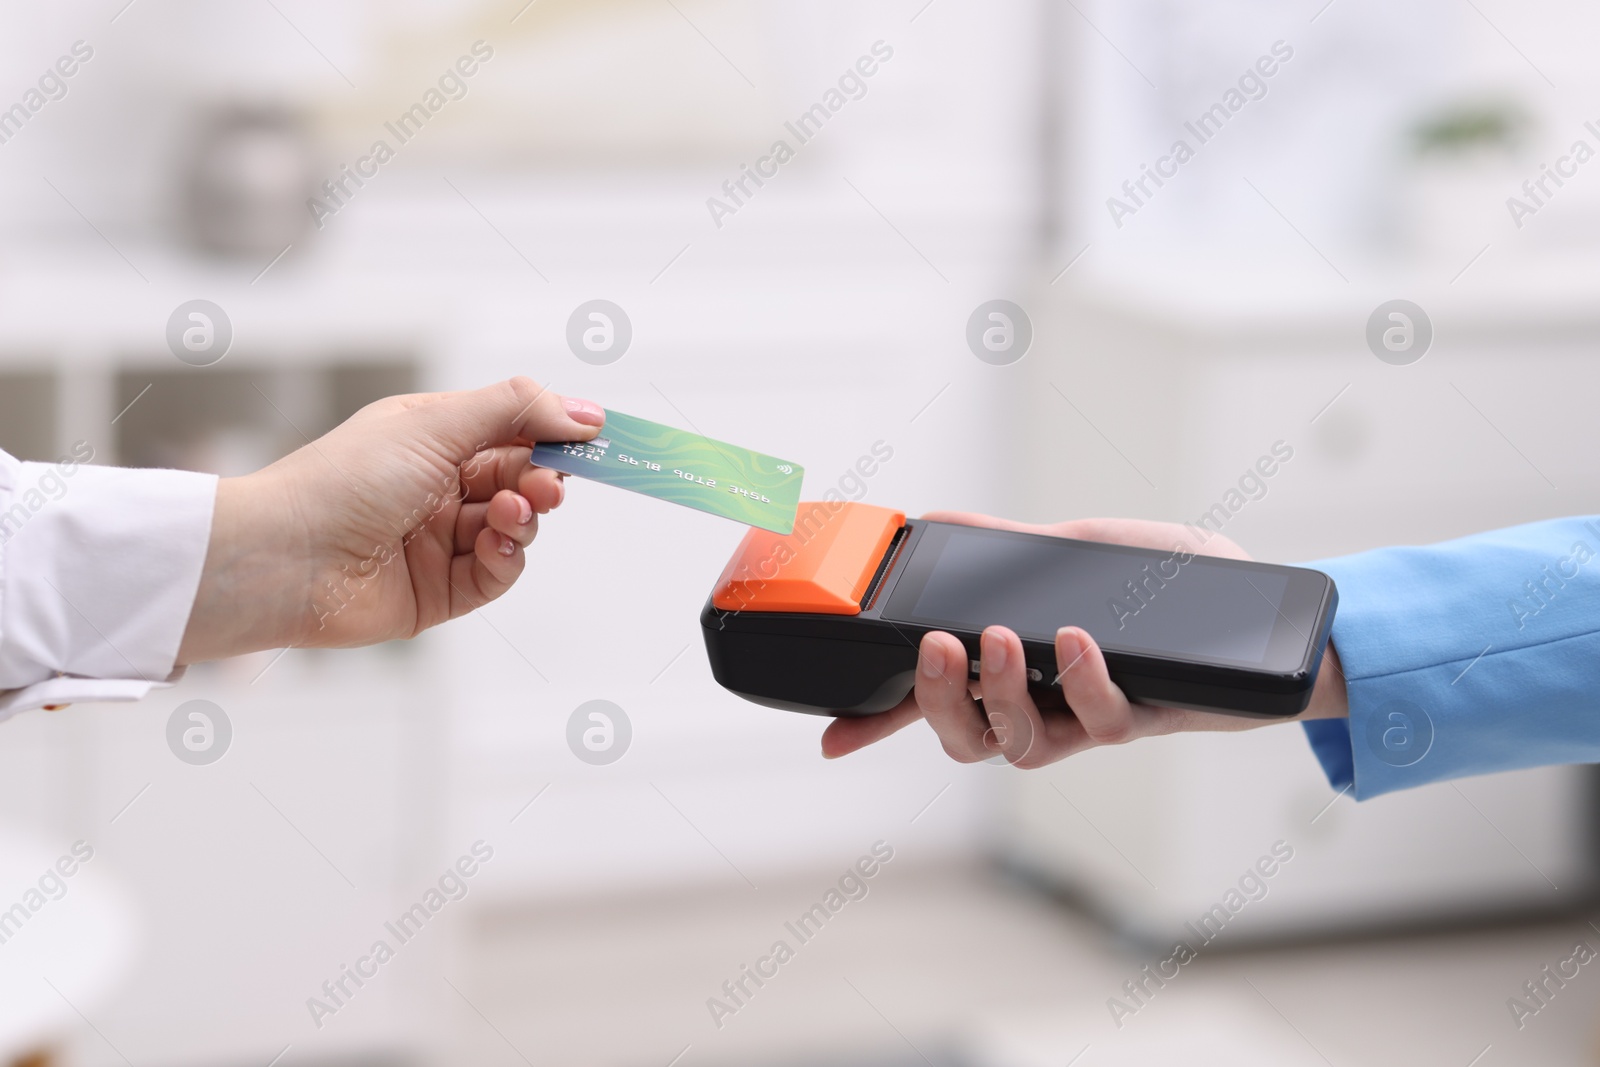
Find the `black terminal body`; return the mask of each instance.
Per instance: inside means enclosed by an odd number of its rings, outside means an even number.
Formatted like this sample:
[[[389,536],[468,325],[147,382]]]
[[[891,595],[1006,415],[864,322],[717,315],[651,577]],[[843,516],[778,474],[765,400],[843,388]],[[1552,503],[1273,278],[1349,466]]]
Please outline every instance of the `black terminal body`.
[[[1323,573],[1306,569],[910,519],[895,531],[885,550],[862,569],[864,589],[857,604],[828,611],[771,610],[753,596],[750,605],[724,611],[715,592],[700,616],[712,671],[719,684],[752,702],[775,708],[830,715],[863,716],[891,710],[911,693],[922,635],[937,630],[952,633],[966,647],[975,679],[982,629],[991,624],[1008,625],[1022,638],[1030,689],[1045,703],[1061,703],[1053,636],[1058,626],[1080,625],[1100,643],[1112,679],[1132,701],[1261,717],[1290,717],[1304,710],[1310,699],[1337,604],[1335,584]]]

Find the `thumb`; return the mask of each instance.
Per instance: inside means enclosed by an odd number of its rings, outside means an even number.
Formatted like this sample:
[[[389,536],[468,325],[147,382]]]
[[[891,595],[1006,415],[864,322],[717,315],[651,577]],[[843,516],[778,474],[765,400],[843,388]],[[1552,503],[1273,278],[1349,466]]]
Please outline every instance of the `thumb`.
[[[587,440],[595,436],[604,422],[604,409],[592,401],[564,397],[521,375],[480,389],[444,395],[412,409],[425,432],[454,457],[465,460],[481,449],[522,442]]]

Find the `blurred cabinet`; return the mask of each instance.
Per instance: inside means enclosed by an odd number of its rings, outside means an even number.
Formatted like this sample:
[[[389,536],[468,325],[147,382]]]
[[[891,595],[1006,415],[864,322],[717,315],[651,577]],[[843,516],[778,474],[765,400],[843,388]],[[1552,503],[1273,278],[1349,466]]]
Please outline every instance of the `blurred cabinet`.
[[[4,360],[0,360],[0,448],[20,458],[39,460],[55,458],[56,440],[56,398],[58,391],[58,376],[51,369],[26,369],[26,362],[16,369],[8,369]]]
[[[1084,279],[1079,290],[1042,299],[1024,406],[1026,457],[1009,489],[1016,514],[1039,520],[1104,513],[1193,522],[1235,489],[1243,499],[1222,530],[1261,559],[1296,563],[1388,544],[1422,543],[1543,518],[1594,511],[1600,472],[1578,444],[1593,425],[1592,398],[1600,388],[1600,317],[1578,278],[1484,278],[1405,293],[1429,311],[1436,334],[1430,352],[1409,367],[1383,364],[1365,347],[1365,320],[1392,292],[1373,287],[1287,291],[1274,279],[1244,276],[1182,277],[1153,274],[1122,282]],[[1298,850],[1273,888],[1274,904],[1252,908],[1247,926],[1254,933],[1297,933],[1566,905],[1595,892],[1597,866],[1595,772],[1591,767],[1553,767],[1432,786],[1363,803],[1333,796],[1297,725],[1238,734],[1182,736],[1081,756],[1051,770],[1010,778],[996,849],[1006,860],[1083,899],[1119,927],[1159,940],[1178,936],[1279,839]],[[1277,441],[1295,452],[1264,485],[1240,480]]]
[[[43,355],[26,355],[0,350],[0,447],[25,460],[52,461],[71,451],[77,439],[94,446],[94,463],[141,467],[172,467],[228,475],[252,472],[329,430],[371,400],[416,389],[418,366],[414,353],[386,351],[302,355],[290,364],[242,354],[214,367],[171,369],[161,354],[125,355],[112,350],[101,360],[77,364]]]

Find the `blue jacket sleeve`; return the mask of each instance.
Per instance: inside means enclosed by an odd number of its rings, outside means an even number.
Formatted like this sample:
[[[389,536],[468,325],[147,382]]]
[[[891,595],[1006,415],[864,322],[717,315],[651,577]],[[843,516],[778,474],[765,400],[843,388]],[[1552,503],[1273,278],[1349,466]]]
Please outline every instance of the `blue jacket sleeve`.
[[[1351,788],[1357,799],[1453,778],[1539,765],[1600,761],[1600,517],[1578,517],[1535,523],[1428,546],[1386,548],[1310,564],[1334,578],[1341,598],[1331,635],[1343,667],[1349,698],[1349,720],[1315,720],[1304,723],[1311,746],[1335,789]]]

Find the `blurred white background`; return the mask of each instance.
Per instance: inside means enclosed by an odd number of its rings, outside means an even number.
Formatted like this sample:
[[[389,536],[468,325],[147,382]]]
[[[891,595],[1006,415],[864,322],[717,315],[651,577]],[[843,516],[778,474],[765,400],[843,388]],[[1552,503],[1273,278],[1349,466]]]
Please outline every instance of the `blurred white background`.
[[[0,7],[0,448],[44,460],[91,442],[98,462],[251,471],[387,392],[472,387],[511,374],[804,463],[808,496],[832,489],[880,441],[894,456],[851,495],[909,511],[965,507],[1036,520],[1098,514],[1195,519],[1279,439],[1296,457],[1226,531],[1261,558],[1290,562],[1595,509],[1600,166],[1583,167],[1517,227],[1506,204],[1600,120],[1594,11],[1573,2],[1052,2],[732,3],[725,0],[137,0]],[[569,482],[569,503],[543,528],[521,585],[498,603],[409,644],[339,654],[292,650],[209,667],[143,704],[28,714],[0,727],[0,904],[79,839],[95,850],[66,897],[0,950],[0,1063],[248,1065],[433,1063],[619,1065],[1294,1063],[1596,1063],[1600,978],[1586,973],[1520,1030],[1505,1001],[1587,938],[1596,803],[1586,767],[1519,773],[1354,804],[1329,790],[1297,727],[1151,742],[1030,772],[952,764],[921,728],[833,765],[816,755],[820,721],[746,705],[712,682],[696,616],[741,528],[607,488]],[[1270,893],[1121,1029],[1106,1005],[1278,840],[1296,851]],[[878,840],[895,858],[818,939],[718,1028],[706,1004]],[[320,1025],[308,1005],[478,840],[494,849],[466,893]],[[1259,61],[1288,51],[1261,91],[1119,223],[1108,206]],[[1420,303],[1436,331],[1426,359],[1395,368],[1366,349],[1367,316],[1395,297]],[[197,697],[225,708],[235,733],[225,759],[190,767],[167,749],[167,716]],[[980,363],[964,339],[972,309],[1001,297],[1032,318],[1032,348],[1009,367]],[[194,369],[168,351],[167,318],[193,298],[216,302],[234,329],[225,360]],[[566,746],[568,715],[588,699],[615,701],[633,724],[624,758],[590,767]],[[634,340],[616,363],[593,367],[567,348],[567,317],[596,297],[624,308]],[[875,48],[893,52],[805,145],[786,130]],[[781,138],[796,156],[720,222],[707,204]],[[479,64],[403,145],[390,128],[480,41]],[[395,156],[336,201],[321,187],[383,139]],[[60,57],[77,55],[72,76],[40,83]]]

